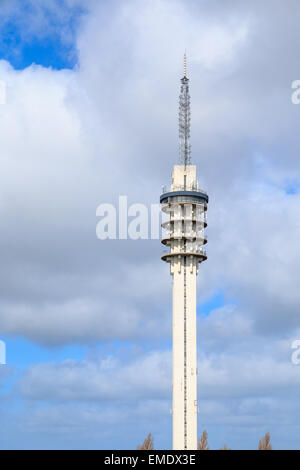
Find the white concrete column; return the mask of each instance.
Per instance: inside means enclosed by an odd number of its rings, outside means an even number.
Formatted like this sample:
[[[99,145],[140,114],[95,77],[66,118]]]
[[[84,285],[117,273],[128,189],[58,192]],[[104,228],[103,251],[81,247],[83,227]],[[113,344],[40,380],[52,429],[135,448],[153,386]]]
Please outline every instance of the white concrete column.
[[[186,296],[187,300],[186,311],[186,319],[187,325],[186,329],[187,341],[187,437],[187,449],[192,450],[197,450],[197,351],[196,328],[196,280],[197,276],[196,271],[197,269],[193,259],[188,260],[186,270]]]
[[[173,450],[193,450],[197,448],[197,370],[196,347],[196,265],[193,260],[187,257],[185,266],[184,260],[183,256],[175,265],[173,271]]]

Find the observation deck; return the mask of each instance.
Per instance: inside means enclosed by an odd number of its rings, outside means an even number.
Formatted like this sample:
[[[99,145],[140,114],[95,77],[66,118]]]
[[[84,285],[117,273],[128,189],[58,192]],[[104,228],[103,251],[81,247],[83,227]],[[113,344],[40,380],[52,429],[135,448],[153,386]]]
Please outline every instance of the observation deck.
[[[179,188],[169,192],[165,191],[161,194],[160,199],[160,204],[173,203],[190,203],[192,202],[197,203],[204,204],[206,210],[207,210],[207,206],[209,199],[207,193],[202,189],[198,189],[186,190],[183,186]]]
[[[208,201],[208,194],[202,189],[198,189],[197,184],[189,184],[187,189],[182,185],[172,185],[171,190],[167,192],[164,188],[160,198],[160,202],[162,206],[162,211],[169,216],[168,220],[162,221],[162,228],[166,232],[161,241],[163,245],[169,247],[169,250],[164,250],[161,260],[171,263],[176,260],[178,261],[185,256],[195,260],[196,265],[207,259],[206,251],[203,250],[203,245],[207,244],[207,235],[204,233],[207,226],[206,214]]]

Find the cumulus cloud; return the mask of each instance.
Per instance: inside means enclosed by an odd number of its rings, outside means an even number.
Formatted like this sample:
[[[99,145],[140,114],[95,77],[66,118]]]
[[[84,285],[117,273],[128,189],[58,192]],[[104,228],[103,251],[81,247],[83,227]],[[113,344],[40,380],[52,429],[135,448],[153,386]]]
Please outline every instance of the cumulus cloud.
[[[29,367],[19,382],[20,391],[27,399],[47,401],[80,401],[95,402],[116,401],[120,403],[131,403],[132,401],[154,399],[154,400],[169,399],[171,387],[171,355],[169,351],[154,350],[150,352],[138,351],[130,355],[125,349],[110,355],[104,354],[88,357],[81,361],[67,360],[57,363],[42,363]],[[234,397],[259,396],[269,397],[273,394],[282,394],[287,390],[299,388],[300,382],[299,370],[291,361],[292,350],[290,341],[275,340],[272,344],[265,342],[258,337],[249,334],[245,345],[245,337],[238,335],[236,331],[231,335],[235,338],[224,351],[217,347],[223,345],[223,338],[213,331],[215,320],[207,320],[205,327],[209,338],[206,344],[199,340],[198,379],[199,394],[201,398]]]
[[[68,360],[58,363],[42,364],[29,368],[20,384],[22,392],[26,398],[38,400],[60,400],[101,401],[115,401],[122,403],[134,402],[138,399],[156,399],[167,398],[170,386],[170,352],[163,353],[154,351],[136,358],[125,363],[116,355],[84,360],[80,362],[72,360]]]
[[[165,118],[157,121],[157,115],[149,99],[150,89],[154,98],[157,92],[158,111],[165,109],[162,96],[166,87],[151,85],[152,76],[146,74],[154,56],[149,55],[144,63],[142,77],[136,68],[141,67],[141,53],[153,36],[151,28],[159,12],[160,21],[156,31],[163,35],[163,24],[166,17],[171,17],[172,37],[178,28],[191,21],[191,15],[181,4],[177,6],[187,16],[182,24],[177,10],[167,3],[156,2],[154,11],[147,1],[143,8],[135,10],[135,3],[118,8],[111,21],[99,32],[97,21],[103,15],[103,8],[97,6],[77,39],[80,56],[79,68],[73,71],[55,71],[34,65],[21,72],[16,72],[2,60],[2,76],[8,87],[7,105],[2,108],[3,155],[5,162],[2,190],[2,206],[7,222],[1,243],[8,258],[9,272],[3,273],[5,294],[1,306],[2,332],[25,335],[31,339],[49,344],[67,342],[139,337],[142,332],[155,334],[157,320],[166,325],[166,316],[162,316],[163,307],[157,307],[163,297],[166,306],[168,278],[162,274],[166,271],[159,262],[159,243],[125,243],[99,243],[95,237],[95,209],[100,202],[116,202],[118,193],[126,193],[132,201],[155,202],[162,182],[158,161],[166,168],[166,161],[152,157],[158,151],[148,146],[153,131],[157,133],[158,141],[162,142],[162,126],[176,133],[176,99],[168,93],[174,104],[174,130]],[[221,47],[233,48],[239,42],[230,29],[220,26],[219,30],[224,36]],[[126,55],[122,49],[128,28],[136,31],[140,39],[129,44]],[[150,111],[150,126],[147,131],[139,116]],[[211,42],[215,31],[208,26],[205,30],[205,42]],[[118,44],[113,55],[107,41],[113,38]],[[193,20],[194,26],[190,41],[197,37],[197,22]],[[167,69],[166,64],[160,69],[160,75]],[[132,95],[137,94],[137,99],[132,103]],[[153,47],[161,41],[156,37]],[[158,58],[162,64],[164,58],[161,54]],[[160,277],[154,276],[154,272],[161,272]],[[133,66],[129,67],[130,53]],[[123,87],[117,84],[122,78]],[[178,87],[174,79],[174,91]],[[153,166],[152,175],[148,170]]]
[[[276,140],[281,123],[276,115],[257,127],[258,106],[253,98],[257,93],[262,100],[258,107],[265,113],[274,97],[274,85],[262,81],[256,86],[249,82],[248,69],[244,71],[245,57],[251,58],[262,32],[254,10],[236,10],[234,15],[227,13],[227,21],[213,20],[211,9],[204,18],[199,8],[190,8],[182,3],[155,1],[138,7],[135,2],[119,5],[108,14],[101,4],[93,5],[93,14],[87,15],[78,36],[79,64],[74,71],[55,71],[36,66],[17,72],[2,60],[0,73],[8,86],[7,103],[0,111],[3,164],[1,208],[4,225],[1,241],[8,268],[2,273],[1,322],[3,332],[26,336],[42,343],[55,344],[142,336],[142,332],[156,336],[158,322],[162,320],[164,333],[168,332],[170,286],[167,270],[159,261],[159,242],[99,242],[95,236],[95,210],[100,202],[117,203],[118,194],[127,194],[130,202],[157,202],[161,184],[167,182],[171,166],[177,160],[176,114],[182,40],[190,50],[191,85],[193,101],[193,158],[199,167],[201,184],[208,188],[211,199],[209,218],[209,262],[203,268],[202,292],[213,292],[220,282],[228,283],[244,310],[249,298],[254,299],[252,288],[261,293],[264,274],[272,285],[262,293],[261,308],[274,300],[273,291],[281,296],[282,307],[274,326],[284,322],[289,329],[299,320],[296,311],[283,317],[282,312],[291,309],[292,296],[285,295],[275,282],[274,257],[267,254],[266,245],[278,245],[286,232],[291,230],[297,198],[284,194],[277,161],[272,165],[268,156],[266,165],[257,169],[257,150],[274,149],[269,137],[271,127]],[[291,133],[283,136],[281,147],[293,133],[294,110],[281,83],[275,83],[279,87],[278,99],[291,123]],[[285,179],[295,171],[288,157],[283,175]],[[286,257],[280,272],[291,269]],[[278,227],[281,211],[285,211],[285,222]],[[258,277],[257,268],[259,261],[265,268]],[[275,186],[265,184],[268,177],[277,182]],[[241,214],[245,215],[249,228],[241,220]],[[274,66],[274,57],[270,56],[269,67]],[[267,204],[272,205],[272,215],[268,211]],[[250,86],[247,93],[243,93],[244,86]],[[275,219],[278,225],[270,231]],[[98,21],[104,26],[99,30]]]
[[[126,422],[129,428],[135,428],[138,419],[140,429],[150,429],[158,439],[157,447],[168,446],[171,400],[171,351],[156,350],[146,353],[141,350],[129,350],[123,349],[111,355],[101,352],[88,356],[82,361],[68,360],[57,363],[43,363],[29,367],[15,387],[15,392],[19,393],[30,404],[32,411],[30,421],[33,431],[54,426],[56,422],[58,427],[63,424],[73,435],[77,428],[85,427],[88,434],[92,432],[96,421],[103,410],[103,418],[112,419],[109,426],[110,434],[116,419],[111,414],[115,409],[120,412],[119,424],[121,429]],[[285,426],[290,429],[296,428],[298,413],[294,414],[291,409],[296,402],[300,381],[299,368],[291,364],[291,345],[289,341],[276,340],[271,344],[252,334],[248,335],[247,340],[235,331],[232,339],[222,351],[223,339],[214,328],[216,321],[208,317],[205,325],[209,339],[205,342],[204,337],[199,340],[198,371],[199,421],[199,429],[208,428],[215,439],[230,438],[235,447],[257,447],[257,437],[268,429],[274,431],[275,447],[291,447],[296,444],[295,437],[291,435],[289,441],[282,441],[281,431],[276,427]],[[132,448],[135,431],[127,439],[127,446]],[[61,420],[55,418],[59,410],[63,410]],[[48,414],[53,412],[53,416],[48,420]],[[288,395],[290,406],[285,403]],[[72,425],[69,421],[72,409]],[[244,437],[240,436],[241,430]]]

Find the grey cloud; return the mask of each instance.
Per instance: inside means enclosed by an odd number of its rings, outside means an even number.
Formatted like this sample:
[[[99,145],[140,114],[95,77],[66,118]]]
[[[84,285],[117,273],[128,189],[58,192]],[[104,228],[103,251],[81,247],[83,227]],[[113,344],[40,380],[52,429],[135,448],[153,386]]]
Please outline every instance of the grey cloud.
[[[298,173],[297,107],[290,103],[290,81],[296,78],[292,50],[287,61],[285,55],[292,45],[290,35],[278,37],[275,30],[288,18],[294,26],[294,13],[288,9],[272,10],[272,14],[263,16],[264,8],[256,1],[246,8],[230,3],[223,22],[220,17],[224,8],[214,3],[203,13],[203,2],[192,8],[180,3],[157,2],[146,3],[136,11],[136,2],[116,6],[107,17],[102,5],[93,5],[93,15],[87,15],[78,34],[79,67],[71,72],[46,70],[37,66],[17,73],[2,62],[2,76],[12,85],[11,103],[2,109],[1,139],[3,165],[1,190],[3,229],[1,235],[1,243],[6,269],[2,271],[1,329],[5,333],[23,335],[45,344],[80,342],[118,338],[138,338],[142,331],[155,339],[157,332],[169,333],[171,285],[166,266],[161,265],[159,242],[99,242],[95,236],[95,210],[100,202],[115,202],[119,194],[128,194],[130,202],[157,202],[161,184],[168,183],[171,166],[177,159],[177,100],[182,42],[189,48],[193,116],[192,123],[193,161],[198,164],[201,185],[207,188],[210,193],[208,262],[200,268],[199,292],[213,292],[222,282],[234,295],[241,314],[257,319],[257,327],[265,333],[291,329],[298,325],[297,268],[297,250],[295,218],[298,196],[286,196],[278,189]],[[282,246],[288,239],[290,246],[276,251],[275,246]],[[280,67],[281,60],[286,61],[287,68]],[[276,274],[279,262],[282,278]],[[271,3],[263,2],[267,12]],[[163,319],[163,328],[156,328]]]
[[[156,2],[153,11],[147,2],[135,12],[137,3],[131,2],[125,7],[115,8],[101,30],[98,23],[104,13],[100,6],[94,6],[93,15],[87,16],[78,37],[80,65],[72,72],[56,72],[35,67],[16,73],[1,62],[1,74],[12,86],[11,102],[1,109],[2,173],[1,180],[2,252],[0,332],[23,336],[43,344],[88,343],[92,341],[146,339],[150,342],[170,336],[170,310],[171,282],[167,267],[161,263],[159,242],[100,242],[95,238],[96,208],[100,202],[114,202],[119,194],[128,194],[130,201],[157,202],[161,184],[168,183],[170,168],[177,158],[177,100],[182,48],[189,49],[193,117],[192,124],[193,161],[198,164],[201,185],[206,187],[210,193],[208,262],[200,267],[199,293],[212,292],[221,285],[233,296],[238,308],[221,331],[223,344],[232,339],[230,331],[249,333],[253,329],[266,336],[291,334],[299,326],[298,299],[298,195],[288,196],[284,193],[285,181],[298,175],[298,127],[299,109],[290,102],[290,82],[297,77],[293,56],[298,30],[293,9],[270,9],[271,2],[253,2],[247,7],[230,3],[224,20],[213,21],[214,9],[224,10],[213,1],[206,14],[202,3],[193,8],[182,3]],[[295,36],[276,34],[283,26],[288,19]],[[212,334],[218,329],[216,318],[212,313],[212,323],[202,325]]]

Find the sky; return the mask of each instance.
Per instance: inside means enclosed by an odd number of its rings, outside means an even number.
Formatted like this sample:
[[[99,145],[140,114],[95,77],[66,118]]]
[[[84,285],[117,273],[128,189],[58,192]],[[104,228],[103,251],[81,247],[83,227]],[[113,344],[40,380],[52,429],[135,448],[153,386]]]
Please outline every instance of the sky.
[[[171,279],[168,266],[160,261],[163,248],[158,240],[99,240],[96,235],[98,205],[105,203],[118,205],[119,195],[126,195],[129,203],[158,204],[162,185],[169,185],[172,166],[178,162],[178,98],[183,67],[183,51],[187,50],[192,112],[191,132],[192,162],[197,165],[199,183],[209,193],[207,261],[199,267],[197,307],[199,434],[206,428],[211,448],[218,449],[226,443],[232,449],[257,449],[259,439],[269,430],[274,449],[300,449],[300,366],[292,363],[292,343],[300,338],[300,247],[300,144],[299,131],[300,107],[292,103],[292,82],[300,79],[298,53],[300,44],[299,1],[255,0],[251,2],[206,0],[2,0],[0,4],[0,159],[1,163],[0,182],[0,339],[6,343],[6,365],[0,365],[0,449],[135,449],[151,431],[156,449],[171,449]]]

